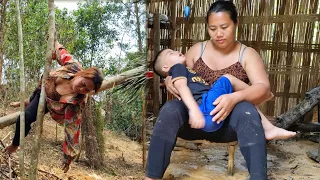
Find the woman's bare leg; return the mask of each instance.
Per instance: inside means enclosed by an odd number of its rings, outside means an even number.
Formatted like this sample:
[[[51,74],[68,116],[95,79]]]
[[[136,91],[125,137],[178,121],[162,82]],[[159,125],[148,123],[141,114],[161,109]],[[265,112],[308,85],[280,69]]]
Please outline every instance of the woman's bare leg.
[[[263,126],[265,134],[266,139],[269,140],[283,139],[287,139],[295,136],[296,134],[296,132],[289,131],[275,126],[267,119],[261,111],[257,108],[259,113],[261,117],[262,126]]]

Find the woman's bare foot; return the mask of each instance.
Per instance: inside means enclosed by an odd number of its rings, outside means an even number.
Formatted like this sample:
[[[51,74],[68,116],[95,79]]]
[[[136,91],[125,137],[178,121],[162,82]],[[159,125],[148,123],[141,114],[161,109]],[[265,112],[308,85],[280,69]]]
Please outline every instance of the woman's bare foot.
[[[16,153],[16,149],[17,150],[19,146],[13,145],[12,144],[8,146],[4,149],[4,152],[6,152],[10,154],[14,153],[15,151]]]
[[[296,132],[290,131],[274,126],[273,127],[268,129],[269,130],[265,130],[265,136],[267,140],[286,139],[296,136]]]
[[[20,102],[14,102],[10,103],[10,106],[13,107],[20,107]]]

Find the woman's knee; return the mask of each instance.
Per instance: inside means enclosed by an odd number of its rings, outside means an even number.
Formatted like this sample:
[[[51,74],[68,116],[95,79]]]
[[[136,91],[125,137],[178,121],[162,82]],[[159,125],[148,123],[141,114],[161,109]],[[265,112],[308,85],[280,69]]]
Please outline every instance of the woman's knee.
[[[246,101],[242,101],[235,106],[231,114],[231,119],[237,120],[234,125],[238,126],[241,125],[245,125],[249,123],[254,127],[261,128],[262,128],[261,118],[255,106],[251,103]]]
[[[184,123],[184,122],[188,121],[188,112],[185,106],[182,101],[175,100],[171,100],[171,101],[166,102],[164,106],[162,107],[154,127],[153,134],[153,135],[157,135],[166,136],[174,137],[177,135],[178,131],[180,128]]]
[[[157,121],[167,121],[171,122],[173,121],[175,122],[183,120],[188,119],[188,112],[186,107],[182,101],[176,100],[170,100],[163,105],[160,111]]]
[[[176,100],[169,100],[171,101],[167,101],[162,107],[161,110],[165,110],[174,111],[179,110],[177,111],[184,110],[186,109],[186,107],[182,101]]]

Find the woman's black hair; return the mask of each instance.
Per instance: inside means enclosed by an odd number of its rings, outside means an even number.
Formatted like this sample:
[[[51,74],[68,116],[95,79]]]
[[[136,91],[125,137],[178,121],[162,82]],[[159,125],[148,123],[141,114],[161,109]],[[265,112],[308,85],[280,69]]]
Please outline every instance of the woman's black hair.
[[[233,2],[232,1],[224,0],[218,0],[212,4],[209,9],[207,13],[206,21],[208,24],[209,15],[210,17],[211,13],[226,12],[230,15],[231,20],[236,24],[237,24],[237,10]]]

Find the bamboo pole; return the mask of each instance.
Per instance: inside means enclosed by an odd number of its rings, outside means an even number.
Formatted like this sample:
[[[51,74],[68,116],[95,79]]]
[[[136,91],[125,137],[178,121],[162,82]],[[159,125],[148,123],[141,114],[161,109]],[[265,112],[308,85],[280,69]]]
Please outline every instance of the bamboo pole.
[[[174,50],[175,50],[175,42],[176,26],[176,1],[171,1],[171,25],[172,29],[171,27],[170,38],[170,48]]]
[[[153,80],[153,91],[152,97],[153,95],[153,112],[154,116],[158,116],[160,108],[160,96],[159,98],[160,90],[160,78],[158,75],[154,75]],[[153,20],[154,38],[154,54],[157,54],[160,50],[160,18],[158,13],[154,13]]]
[[[19,158],[20,176],[22,180],[26,179],[25,178],[24,151],[25,128],[25,102],[24,104],[25,96],[25,82],[24,67],[23,48],[23,44],[22,27],[20,13],[20,9],[19,0],[15,0],[16,6],[17,23],[18,29],[19,52],[20,62],[19,67],[20,65],[20,144]]]
[[[146,166],[146,149],[147,151],[146,144],[146,118],[147,120],[146,115],[146,100],[147,96],[145,95],[148,94],[144,91],[147,91],[147,88],[144,88],[142,91],[141,97],[142,99],[142,146],[143,144],[142,151],[142,160],[143,168],[147,167]]]
[[[47,78],[49,74],[52,61],[52,54],[54,50],[54,42],[55,20],[54,0],[48,0],[49,18],[48,16],[49,22],[49,34],[47,51],[46,56],[46,60],[44,72],[42,80],[41,92],[40,97],[38,108],[36,127],[36,132],[34,140],[34,144],[31,156],[31,164],[29,175],[29,180],[36,180],[37,178],[37,174],[38,158],[40,150],[40,146],[41,136],[43,128],[43,120],[45,112],[45,88],[44,90],[45,81]]]

